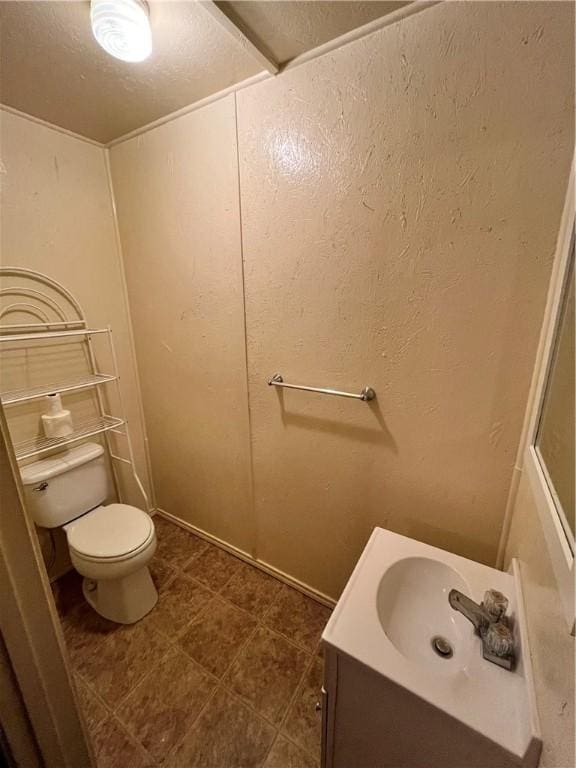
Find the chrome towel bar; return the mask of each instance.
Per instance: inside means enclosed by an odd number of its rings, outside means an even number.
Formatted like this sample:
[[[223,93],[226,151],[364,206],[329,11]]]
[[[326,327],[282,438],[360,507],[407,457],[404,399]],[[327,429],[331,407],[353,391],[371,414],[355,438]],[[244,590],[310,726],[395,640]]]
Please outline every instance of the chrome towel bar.
[[[343,397],[355,399],[363,401],[370,401],[376,399],[376,393],[372,388],[367,386],[363,388],[360,394],[351,393],[327,388],[322,388],[293,384],[285,383],[281,374],[276,372],[268,382],[269,387],[270,386],[308,391],[323,394]]]

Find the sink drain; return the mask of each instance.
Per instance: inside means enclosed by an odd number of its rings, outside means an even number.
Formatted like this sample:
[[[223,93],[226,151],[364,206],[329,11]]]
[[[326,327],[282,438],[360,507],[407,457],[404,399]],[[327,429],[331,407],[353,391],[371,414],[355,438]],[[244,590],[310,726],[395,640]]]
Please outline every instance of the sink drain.
[[[433,649],[437,655],[443,658],[451,658],[453,655],[453,650],[452,646],[449,641],[445,638],[441,636],[436,636],[432,638],[431,643]]]

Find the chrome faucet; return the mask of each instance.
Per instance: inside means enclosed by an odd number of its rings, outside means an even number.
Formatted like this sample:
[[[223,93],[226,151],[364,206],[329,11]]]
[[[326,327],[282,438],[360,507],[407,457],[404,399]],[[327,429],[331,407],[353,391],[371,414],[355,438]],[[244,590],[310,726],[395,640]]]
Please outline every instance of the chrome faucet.
[[[485,659],[509,670],[513,669],[515,660],[513,636],[510,625],[510,621],[506,614],[508,600],[501,592],[494,590],[489,590],[485,593],[483,602],[478,604],[458,590],[452,589],[449,593],[448,599],[452,608],[458,611],[471,622],[482,641],[482,652]]]

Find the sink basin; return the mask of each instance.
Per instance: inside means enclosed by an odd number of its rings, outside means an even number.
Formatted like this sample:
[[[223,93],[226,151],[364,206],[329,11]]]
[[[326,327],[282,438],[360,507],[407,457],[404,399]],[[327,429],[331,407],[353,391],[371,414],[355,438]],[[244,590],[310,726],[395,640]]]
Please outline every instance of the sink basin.
[[[361,765],[365,768],[423,768],[513,768],[537,768],[542,745],[537,712],[518,564],[514,560],[509,574],[376,527],[322,635],[326,660],[325,686],[328,701],[324,767],[333,768]],[[493,588],[507,595],[515,645],[516,665],[512,672],[483,659],[480,639],[470,622],[449,606],[448,592],[455,588],[480,604],[486,591]]]
[[[427,557],[409,557],[395,561],[384,573],[380,581],[376,599],[378,616],[385,635],[398,651],[409,660],[442,674],[453,672],[455,668],[464,669],[470,660],[470,654],[477,644],[466,619],[460,614],[451,609],[448,600],[448,593],[455,588],[466,594],[470,594],[470,587],[460,573],[446,563]],[[450,654],[441,655],[435,648],[434,639],[446,641]]]

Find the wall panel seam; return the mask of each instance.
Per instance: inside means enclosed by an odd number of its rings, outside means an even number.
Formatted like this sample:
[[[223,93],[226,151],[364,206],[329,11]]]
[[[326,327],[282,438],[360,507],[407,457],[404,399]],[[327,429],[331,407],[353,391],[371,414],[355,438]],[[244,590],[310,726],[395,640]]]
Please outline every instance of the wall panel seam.
[[[253,460],[253,439],[252,418],[250,394],[247,326],[245,270],[244,255],[244,244],[242,214],[242,203],[239,136],[238,127],[238,109],[236,92],[234,92],[234,121],[236,152],[237,174],[237,184],[239,219],[241,278],[244,349],[246,392],[246,400],[248,423],[248,452],[249,474],[249,509],[251,514],[252,530],[252,556],[257,560],[259,548],[258,528],[256,514],[255,491],[255,482]]]
[[[110,160],[110,150],[104,147],[104,157],[114,229],[122,294],[125,304],[128,340],[133,362],[133,369],[137,398],[137,408],[140,420],[143,439],[143,444],[151,506],[152,510],[156,507],[156,497],[153,478],[146,422],[144,412],[142,392],[140,380],[140,370],[137,356],[129,297],[125,272],[124,257],[118,217]]]

